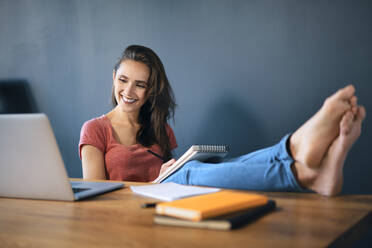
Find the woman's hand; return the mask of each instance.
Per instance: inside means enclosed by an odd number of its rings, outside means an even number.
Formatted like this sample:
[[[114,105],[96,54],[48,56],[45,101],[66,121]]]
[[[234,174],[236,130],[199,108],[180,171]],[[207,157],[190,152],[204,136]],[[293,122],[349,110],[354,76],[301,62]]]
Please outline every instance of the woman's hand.
[[[153,182],[158,180],[159,176],[160,178],[161,176],[167,169],[173,165],[176,161],[175,159],[172,159],[167,162],[163,164],[162,165],[160,170],[159,175]]]
[[[176,161],[175,159],[172,159],[162,165],[160,171],[159,176],[163,173],[170,167],[175,163],[173,162],[177,162]]]

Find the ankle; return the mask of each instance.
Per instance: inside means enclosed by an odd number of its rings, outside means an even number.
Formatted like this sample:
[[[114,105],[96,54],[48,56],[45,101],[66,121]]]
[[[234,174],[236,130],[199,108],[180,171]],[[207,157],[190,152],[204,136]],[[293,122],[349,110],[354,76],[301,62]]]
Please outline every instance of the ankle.
[[[299,159],[297,159],[298,148],[297,150],[298,145],[297,138],[297,130],[295,133],[291,134],[286,143],[286,147],[289,154],[295,161]]]
[[[301,163],[297,161],[296,160],[293,164],[292,162],[291,169],[293,174],[297,182],[302,188],[311,189],[318,175],[317,171],[313,169],[311,169]]]

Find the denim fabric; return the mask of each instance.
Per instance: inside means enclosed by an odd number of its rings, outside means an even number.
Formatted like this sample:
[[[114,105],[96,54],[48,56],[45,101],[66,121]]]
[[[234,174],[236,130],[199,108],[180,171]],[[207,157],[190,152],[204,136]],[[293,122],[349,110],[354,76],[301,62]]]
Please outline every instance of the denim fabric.
[[[291,134],[289,134],[282,138],[280,142],[274,146],[263,149],[235,158],[225,160],[219,163],[205,163],[198,161],[191,161],[187,163],[179,170],[162,182],[173,182],[188,185],[195,185],[215,187],[245,190],[272,191],[305,191],[298,184],[291,170],[291,165],[294,161],[288,152],[286,144]]]

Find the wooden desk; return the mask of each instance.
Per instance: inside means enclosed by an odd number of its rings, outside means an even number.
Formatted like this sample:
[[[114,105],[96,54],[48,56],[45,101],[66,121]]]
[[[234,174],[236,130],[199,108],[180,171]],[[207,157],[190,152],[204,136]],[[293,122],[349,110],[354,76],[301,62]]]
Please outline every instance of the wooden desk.
[[[133,194],[129,187],[80,202],[64,202],[0,198],[0,247],[163,247],[191,248],[202,247],[306,247],[347,247],[353,244],[364,232],[371,225],[372,195],[349,195],[332,198],[325,198],[315,194],[283,193],[265,193],[277,201],[278,210],[241,229],[230,231],[220,231],[161,226],[152,223],[152,215],[155,209],[141,209],[139,204],[152,201],[152,199]],[[139,184],[127,182],[126,186]]]

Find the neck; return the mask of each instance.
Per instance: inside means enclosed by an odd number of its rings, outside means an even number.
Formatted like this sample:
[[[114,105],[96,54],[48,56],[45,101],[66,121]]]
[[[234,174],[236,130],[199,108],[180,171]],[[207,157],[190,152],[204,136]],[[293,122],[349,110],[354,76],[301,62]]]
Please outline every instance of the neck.
[[[133,126],[134,126],[138,125],[139,111],[135,112],[129,112],[131,113],[125,112],[124,112],[117,106],[110,112],[106,115],[114,122],[118,122],[122,124]]]

